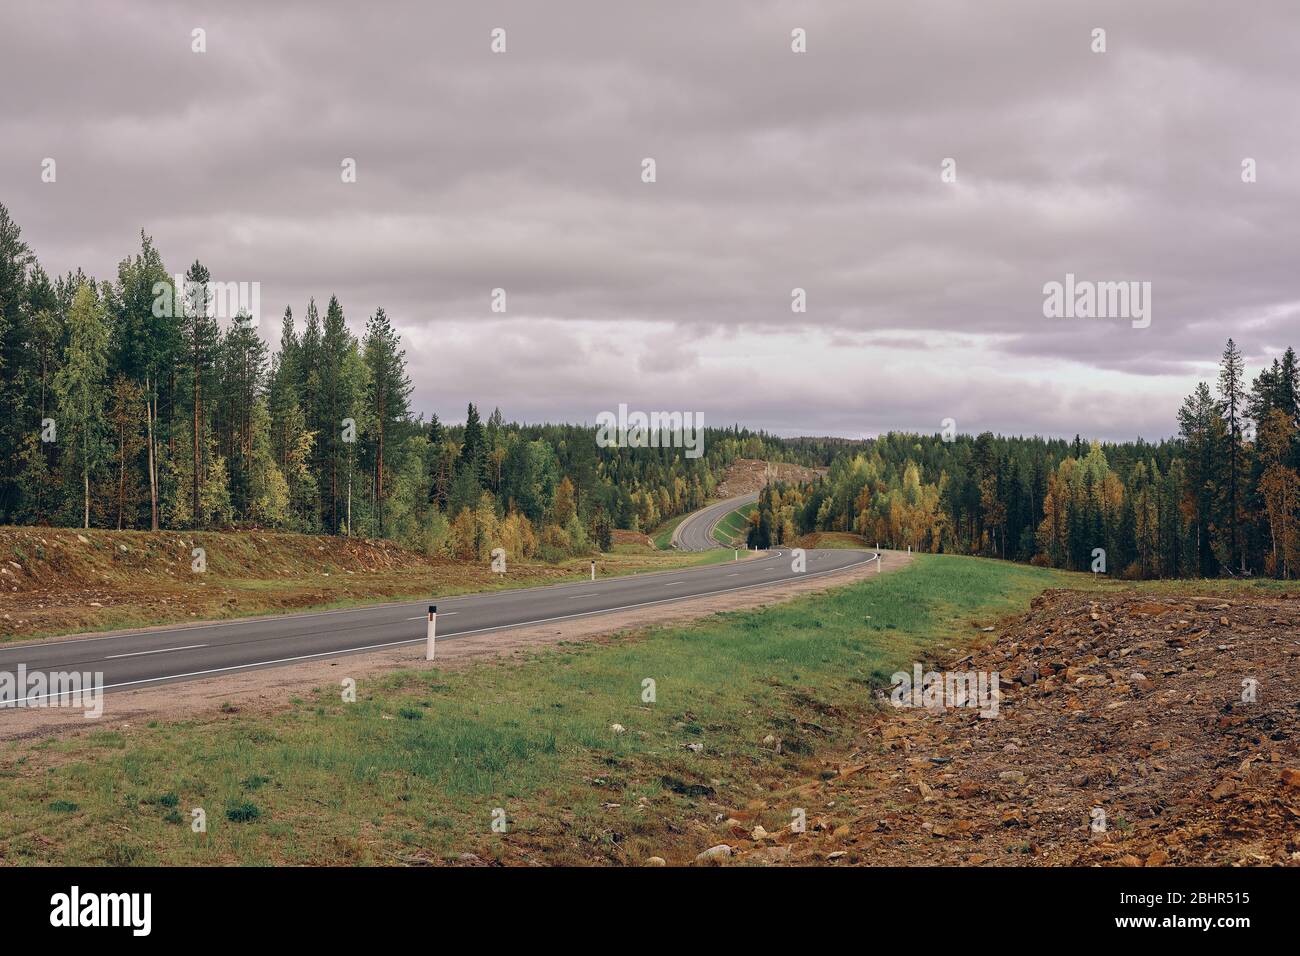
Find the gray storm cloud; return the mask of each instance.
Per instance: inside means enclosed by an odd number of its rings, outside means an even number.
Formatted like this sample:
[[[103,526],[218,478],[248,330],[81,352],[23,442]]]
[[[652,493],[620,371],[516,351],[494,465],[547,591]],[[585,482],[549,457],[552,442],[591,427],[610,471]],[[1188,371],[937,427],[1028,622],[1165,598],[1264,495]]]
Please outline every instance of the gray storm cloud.
[[[1159,0],[1075,3],[629,2],[88,4],[18,0],[0,9],[0,195],[47,269],[110,276],[145,228],[174,272],[199,257],[219,279],[261,282],[262,327],[273,335],[283,308],[338,294],[355,329],[381,304],[404,335],[418,409],[457,419],[470,398],[519,419],[586,420],[624,400],[644,408],[699,408],[711,422],[850,436],[895,428],[935,429],[949,415],[964,429],[1151,438],[1173,431],[1176,405],[1233,334],[1255,364],[1295,339],[1300,296],[1294,260],[1300,245],[1300,8],[1282,0],[1249,5]],[[1092,280],[1151,281],[1155,300],[1152,327],[1042,317],[1042,286],[1070,272]],[[495,287],[509,291],[507,317],[488,311]],[[808,313],[790,313],[791,288],[807,289]],[[807,30],[808,53],[790,53],[792,28]],[[507,53],[489,52],[492,28],[507,30]],[[40,182],[42,158],[57,159],[57,183]],[[645,156],[656,158],[658,182],[639,181]],[[340,182],[343,158],[357,160],[357,183]],[[1090,51],[1093,28],[1107,30],[1107,53]],[[190,52],[192,29],[206,30],[207,53]],[[957,182],[940,182],[940,162],[956,159]],[[1244,158],[1257,161],[1258,183],[1241,182]]]

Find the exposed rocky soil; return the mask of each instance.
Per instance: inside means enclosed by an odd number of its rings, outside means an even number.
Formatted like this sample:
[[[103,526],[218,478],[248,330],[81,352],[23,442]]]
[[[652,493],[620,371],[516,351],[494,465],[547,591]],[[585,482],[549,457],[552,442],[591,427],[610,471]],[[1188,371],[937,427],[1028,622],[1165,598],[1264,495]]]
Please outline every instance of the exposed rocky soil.
[[[1300,596],[1164,597],[1050,591],[1035,600],[1030,611],[983,650],[933,669],[1000,672],[999,716],[983,720],[975,709],[893,708],[885,697],[880,713],[864,727],[853,751],[826,765],[820,779],[740,807],[722,808],[713,834],[694,833],[700,862],[868,865],[1245,865],[1300,864]],[[789,819],[790,807],[806,808],[806,830],[754,830],[759,817]]]
[[[618,529],[611,531],[611,540],[614,545],[633,545],[651,548],[655,547],[653,540],[647,535],[641,532]]]
[[[794,464],[770,462],[756,459],[735,459],[728,468],[726,476],[716,489],[715,496],[719,500],[760,491],[769,481],[806,482],[826,473],[826,469],[813,469]]]

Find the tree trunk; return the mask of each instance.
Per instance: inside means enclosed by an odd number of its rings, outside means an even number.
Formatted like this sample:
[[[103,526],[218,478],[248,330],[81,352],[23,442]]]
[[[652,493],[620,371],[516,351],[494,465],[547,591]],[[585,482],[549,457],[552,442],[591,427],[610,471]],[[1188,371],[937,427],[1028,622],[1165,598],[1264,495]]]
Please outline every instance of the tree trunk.
[[[125,476],[125,460],[126,456],[124,439],[126,426],[122,425],[119,431],[119,470],[118,511],[117,530],[121,531],[123,523]]]
[[[199,498],[200,464],[199,426],[200,422],[200,373],[199,364],[196,359],[194,368],[193,437],[192,520],[196,528],[198,526],[200,506]]]
[[[150,483],[151,507],[151,531],[155,532],[159,531],[159,524],[157,494],[157,481],[154,448],[154,420],[156,413],[156,397],[151,399],[150,380],[146,378],[146,405],[149,479]]]
[[[383,499],[382,494],[383,468],[384,432],[382,416],[378,428],[378,439],[376,469],[376,505],[377,527],[379,537],[383,537]]]

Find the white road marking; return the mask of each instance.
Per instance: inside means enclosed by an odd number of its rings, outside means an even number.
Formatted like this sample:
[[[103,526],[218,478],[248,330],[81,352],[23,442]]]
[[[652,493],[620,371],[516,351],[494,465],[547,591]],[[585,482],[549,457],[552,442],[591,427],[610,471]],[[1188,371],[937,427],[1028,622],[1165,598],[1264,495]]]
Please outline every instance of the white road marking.
[[[207,644],[186,645],[188,646],[163,648],[138,652],[111,655],[107,655],[104,659],[112,659],[139,656],[175,651],[200,648],[208,646]]]
[[[408,621],[415,620],[427,620],[428,616],[427,611],[425,614],[415,617],[407,618]],[[460,612],[439,612],[439,616],[451,616]]]
[[[262,667],[391,647],[422,643],[427,639],[424,635],[416,638],[365,646],[339,649],[268,661],[261,661],[185,673],[168,675],[102,685],[101,690],[193,677],[198,677],[256,667]],[[604,609],[594,612],[582,612],[511,624],[490,626],[456,633],[447,637],[456,637],[497,630],[502,630],[581,617],[593,616],[597,613],[607,613],[669,603],[679,600],[669,598]],[[873,554],[869,558],[826,571],[806,575],[810,578],[844,571],[877,560],[879,555]],[[766,586],[762,584],[751,584],[729,588],[690,597],[703,597]],[[46,695],[33,695],[14,702],[18,704],[50,696]]]
[[[661,586],[672,586],[687,583],[684,581],[676,581],[672,582],[666,582]]]

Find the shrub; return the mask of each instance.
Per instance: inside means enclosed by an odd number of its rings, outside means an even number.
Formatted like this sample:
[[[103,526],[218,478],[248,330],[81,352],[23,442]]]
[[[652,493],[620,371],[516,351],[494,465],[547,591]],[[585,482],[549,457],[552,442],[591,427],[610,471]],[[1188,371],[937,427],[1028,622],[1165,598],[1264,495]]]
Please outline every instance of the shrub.
[[[225,812],[226,819],[233,822],[247,822],[257,819],[262,815],[260,810],[253,802],[245,801],[243,802],[233,802],[227,805]]]

